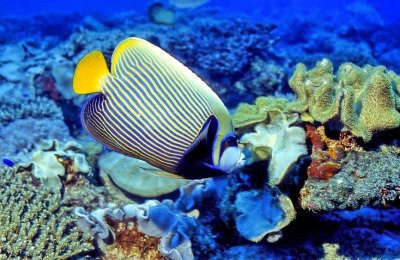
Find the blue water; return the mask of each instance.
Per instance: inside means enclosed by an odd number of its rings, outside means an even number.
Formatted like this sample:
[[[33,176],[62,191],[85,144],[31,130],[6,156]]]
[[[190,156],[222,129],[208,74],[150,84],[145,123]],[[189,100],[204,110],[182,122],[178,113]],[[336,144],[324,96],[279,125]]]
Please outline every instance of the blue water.
[[[115,159],[104,159],[112,155],[111,151],[83,129],[80,112],[89,96],[76,95],[72,89],[74,71],[80,60],[93,50],[101,50],[110,66],[112,51],[118,43],[128,37],[140,37],[163,49],[198,75],[220,98],[232,116],[241,103],[253,104],[259,96],[283,97],[293,102],[297,97],[289,82],[298,62],[310,69],[323,59],[329,59],[333,66],[334,82],[340,78],[338,71],[341,64],[350,62],[358,66],[384,66],[383,72],[400,74],[400,2],[385,0],[328,1],[318,0],[303,1],[255,0],[238,1],[212,0],[196,8],[181,9],[164,0],[98,1],[76,0],[41,1],[33,0],[20,1],[0,0],[0,173],[0,211],[13,200],[22,203],[18,196],[7,191],[9,183],[16,183],[16,194],[25,194],[17,180],[21,177],[33,189],[56,191],[64,201],[58,205],[67,209],[74,221],[70,226],[82,228],[82,221],[96,232],[80,231],[92,236],[90,244],[97,247],[69,255],[73,260],[85,256],[92,260],[99,256],[120,259],[135,257],[143,260],[149,255],[131,255],[139,233],[171,239],[171,248],[188,247],[196,259],[243,259],[254,258],[335,259],[339,257],[392,259],[400,257],[400,230],[399,226],[400,200],[400,124],[371,131],[371,141],[358,132],[339,115],[323,122],[306,119],[312,112],[296,111],[301,117],[289,124],[300,134],[296,137],[275,135],[269,142],[282,142],[279,153],[283,158],[279,163],[285,164],[300,145],[303,152],[294,162],[283,182],[267,186],[273,154],[261,160],[244,142],[247,166],[228,174],[199,183],[194,182],[179,190],[177,186],[167,192],[148,183],[157,181],[150,179],[138,186],[145,187],[141,194],[128,188],[147,166],[139,166],[116,155]],[[154,198],[163,206],[144,209],[151,223],[160,229],[156,232],[145,228],[136,234],[133,230],[111,239],[117,223],[124,225],[134,220],[117,215],[130,213],[124,205],[131,203],[142,203]],[[331,159],[344,170],[326,180],[312,178],[307,169],[318,155],[330,156],[336,152],[339,159]],[[328,137],[337,142],[346,139],[371,154],[356,151],[355,161],[343,147],[328,151],[329,142],[317,149],[311,128],[324,126]],[[389,106],[395,118],[400,118],[400,81],[392,80],[389,87],[374,99],[375,108]],[[260,230],[274,227],[288,214],[278,200],[281,196],[291,201],[298,217],[256,243]],[[31,257],[25,249],[13,254],[10,249],[15,246],[1,230],[10,220],[0,217],[0,258]],[[253,124],[236,128],[234,134],[239,140],[243,135],[256,131]],[[109,208],[106,214],[116,222],[98,219],[94,212],[100,208]],[[164,13],[159,16],[150,12],[155,3],[161,3]],[[268,125],[271,115],[261,120],[270,132],[277,131],[277,124]],[[341,81],[337,86],[343,94],[338,103],[342,106],[347,87]],[[364,105],[359,99],[354,106],[355,115],[359,117]],[[146,243],[163,257],[177,258],[157,249],[157,244]],[[322,186],[314,201],[301,200]],[[30,202],[23,206],[19,215],[25,216],[31,209]],[[113,251],[112,246],[127,246],[128,250]],[[389,93],[391,100],[383,105],[384,95]],[[369,94],[365,92],[356,97],[361,100]],[[206,162],[213,165],[212,156],[207,156]],[[151,196],[140,196],[151,188]],[[381,145],[387,145],[389,152],[381,150]],[[360,182],[372,180],[363,188]],[[299,145],[290,150],[291,141]],[[129,179],[112,179],[127,175]],[[142,217],[136,211],[133,219]],[[19,222],[33,221],[40,216]],[[269,143],[259,136],[259,142]],[[193,259],[189,253],[183,259]],[[128,155],[130,150],[119,149]],[[345,181],[336,176],[347,176]],[[77,206],[81,212],[73,213]],[[376,121],[386,115],[378,115]]]

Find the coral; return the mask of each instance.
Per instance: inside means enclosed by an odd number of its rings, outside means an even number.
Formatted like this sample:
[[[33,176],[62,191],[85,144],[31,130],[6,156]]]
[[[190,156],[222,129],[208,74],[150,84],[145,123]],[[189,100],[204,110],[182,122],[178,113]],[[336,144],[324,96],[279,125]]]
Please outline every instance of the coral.
[[[31,176],[29,172],[17,172],[15,168],[10,170],[0,169],[0,192],[1,196],[0,205],[0,242],[0,258],[43,259],[66,259],[89,251],[94,249],[91,243],[91,237],[83,233],[76,225],[77,217],[72,214],[71,208],[65,206],[60,194],[57,192],[49,192],[38,185]]]
[[[329,139],[326,135],[324,126],[319,126],[317,129],[310,124],[306,124],[307,136],[311,141],[312,145],[311,163],[307,169],[307,175],[311,178],[322,180],[328,180],[341,168],[340,162],[345,156],[347,152],[352,151],[361,152],[365,150],[362,147],[358,145],[356,139],[348,132],[344,131],[340,132],[339,140]]]
[[[264,236],[268,236],[267,241],[274,242],[280,238],[280,234],[277,234],[281,229],[289,224],[295,217],[296,213],[292,203],[288,197],[280,192],[277,188],[272,189],[268,188],[261,190],[253,190],[240,192],[236,195],[234,217],[237,229],[240,234],[247,239],[254,242],[259,242]]]
[[[339,86],[333,83],[333,65],[329,60],[325,59],[322,61],[317,63],[316,67],[308,72],[304,64],[298,64],[294,73],[289,81],[289,85],[297,95],[297,99],[291,105],[291,110],[301,113],[308,110],[311,116],[316,120],[323,123],[338,114],[339,110],[340,95]]]
[[[115,238],[111,245],[102,244],[102,252],[105,258],[110,259],[119,259],[123,258],[134,259],[164,259],[164,258],[158,249],[158,246],[160,242],[160,238],[148,236],[139,230],[136,222],[130,221],[122,222],[106,216],[105,219],[105,223],[113,230]]]
[[[373,133],[384,130],[392,129],[400,126],[400,103],[399,84],[400,78],[394,73],[381,66],[379,67],[365,66],[361,69],[353,64],[343,64],[339,70],[339,80],[345,87],[345,94],[342,107],[343,111],[341,115],[342,122],[357,136],[361,137],[367,141],[371,139]]]
[[[156,2],[149,6],[148,11],[148,16],[152,22],[159,24],[172,25],[174,24],[176,19],[175,14],[175,12],[171,9],[165,8],[162,3]]]
[[[251,127],[258,123],[265,122],[269,119],[269,113],[271,112],[278,111],[287,112],[288,103],[289,101],[287,99],[270,97],[258,97],[256,100],[254,106],[246,103],[241,103],[238,107],[232,118],[233,125],[236,130],[240,130],[240,128]]]
[[[119,241],[115,231],[116,223],[130,221],[124,224],[136,229],[151,237],[161,238],[159,240],[147,238],[137,235],[137,231],[128,233],[129,239],[139,238],[143,244],[147,242],[146,246],[130,248],[131,254],[142,256],[149,254],[160,256],[154,252],[158,247],[163,256],[172,259],[192,259],[191,243],[186,234],[189,229],[193,229],[195,225],[193,218],[185,216],[182,212],[178,214],[174,212],[169,201],[161,203],[155,200],[150,200],[143,204],[129,204],[117,209],[98,209],[90,213],[81,208],[76,208],[75,213],[81,218],[80,225],[83,230],[95,236],[100,247],[104,251],[108,250],[104,241],[111,239],[119,245],[111,247],[113,251],[117,247],[122,250],[126,250],[126,238],[122,236]],[[113,225],[111,225],[105,220],[111,216]],[[154,244],[158,240],[159,244]]]
[[[45,119],[47,118],[37,119],[30,118],[26,119],[20,119],[5,125],[0,125],[0,137],[2,141],[0,145],[0,150],[2,151],[2,155],[12,159],[17,162],[26,161],[28,155],[40,141],[44,139],[53,138],[59,140],[66,140],[70,138],[68,129],[64,121],[57,119]]]
[[[19,119],[26,119],[30,118],[39,119],[57,119],[64,120],[63,115],[61,110],[53,101],[48,99],[44,97],[40,97],[32,99],[11,99],[1,98],[0,107],[0,120],[1,124],[6,124]]]
[[[235,92],[241,95],[246,94],[249,98],[253,97],[253,98],[265,95],[273,95],[280,92],[285,84],[285,73],[284,69],[272,62],[267,62],[258,57],[256,57],[250,66],[250,71],[242,78],[234,83]]]
[[[359,152],[351,151],[342,160],[340,170],[327,180],[317,180],[312,178],[307,180],[300,194],[300,204],[302,208],[315,211],[325,211],[337,209],[356,209],[366,205],[377,206],[388,206],[399,200],[400,196],[400,179],[398,178],[400,161],[398,154],[386,149],[385,151],[369,151]]]
[[[37,149],[32,155],[30,159],[30,162],[22,164],[18,167],[25,169],[31,169],[33,175],[41,181],[44,187],[50,190],[57,191],[61,190],[62,184],[61,176],[63,179],[64,183],[68,184],[70,182],[75,178],[78,173],[84,173],[88,174],[91,170],[91,168],[86,160],[85,156],[77,152],[83,148],[79,144],[73,141],[67,142],[62,145],[56,140],[52,140],[50,141],[46,141],[41,145]]]
[[[329,60],[325,59],[317,63],[315,68],[308,71],[304,64],[298,64],[294,73],[289,82],[291,87],[297,95],[297,100],[291,104],[290,110],[301,113],[307,112],[318,122],[324,123],[331,119],[339,116],[343,124],[357,137],[361,137],[367,142],[371,140],[373,134],[380,131],[396,128],[400,125],[399,81],[399,77],[393,72],[387,70],[382,66],[375,67],[367,65],[361,68],[351,63],[344,63],[340,67],[336,77],[333,73],[333,68],[332,64]]]
[[[297,121],[297,114],[291,116],[293,117],[287,118],[281,111],[269,112],[271,122],[267,123],[258,123],[254,128],[255,132],[247,133],[242,136],[239,141],[246,149],[250,149],[253,154],[253,161],[270,159],[268,170],[269,185],[272,186],[278,185],[284,178],[291,167],[297,160],[301,156],[307,154],[307,150],[305,146],[305,132],[302,128],[290,125]]]
[[[235,106],[240,102],[251,100],[255,95],[252,88],[248,88],[245,84],[240,92],[233,92],[226,86],[234,86],[236,81],[241,81],[242,78],[259,78],[259,72],[255,72],[253,76],[247,76],[254,73],[250,71],[251,64],[257,57],[264,58],[268,56],[270,46],[274,45],[276,38],[271,34],[276,26],[272,24],[262,23],[254,23],[241,19],[220,20],[209,18],[201,18],[197,13],[193,16],[188,16],[180,22],[187,25],[180,30],[178,30],[166,41],[160,40],[161,46],[165,48],[172,54],[179,59],[199,75],[207,82],[213,82],[212,87],[222,99],[227,106]]]
[[[205,4],[210,1],[208,0],[169,0],[169,2],[170,4],[175,6],[175,7],[184,9],[185,8],[196,8]]]
[[[173,191],[177,189],[188,182],[189,180],[169,178],[156,175],[160,170],[143,161],[137,159],[124,156],[115,152],[109,152],[100,156],[98,163],[100,170],[100,175],[104,182],[107,182],[106,178],[110,178],[115,185],[126,192],[143,197],[153,197],[162,195]]]
[[[72,81],[74,69],[74,65],[72,62],[66,61],[62,61],[64,62],[54,62],[54,63],[51,68],[51,74],[54,78],[54,86],[52,91],[54,92],[57,90],[65,99],[70,100],[77,96],[76,95],[73,91],[71,85],[72,87]],[[57,98],[53,97],[53,100],[57,100]]]

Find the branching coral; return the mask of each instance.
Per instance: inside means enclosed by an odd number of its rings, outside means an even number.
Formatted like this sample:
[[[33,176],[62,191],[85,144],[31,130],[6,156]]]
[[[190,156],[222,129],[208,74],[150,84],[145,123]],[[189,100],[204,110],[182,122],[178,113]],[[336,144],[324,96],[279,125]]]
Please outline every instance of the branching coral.
[[[324,123],[333,118],[340,118],[343,124],[355,135],[369,141],[374,133],[385,130],[396,128],[400,125],[400,101],[399,77],[393,72],[388,70],[382,66],[375,67],[367,65],[361,68],[351,63],[342,64],[337,75],[333,75],[333,68],[332,64],[329,60],[325,59],[316,64],[316,68],[309,70],[302,64],[298,64],[294,73],[289,82],[291,87],[297,95],[297,100],[291,104],[290,110],[301,113],[308,112],[314,120]]]
[[[1,196],[0,203],[0,258],[47,259],[65,259],[88,251],[93,250],[90,236],[80,231],[76,224],[77,219],[73,214],[70,208],[64,205],[61,196],[58,192],[48,192],[41,187],[37,187],[29,172],[17,172],[14,170],[8,170],[0,169],[0,192]]]

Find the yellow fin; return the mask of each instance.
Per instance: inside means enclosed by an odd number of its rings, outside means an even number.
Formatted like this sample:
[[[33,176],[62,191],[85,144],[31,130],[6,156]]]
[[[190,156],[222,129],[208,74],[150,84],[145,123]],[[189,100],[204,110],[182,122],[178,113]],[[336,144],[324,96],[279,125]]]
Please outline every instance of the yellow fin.
[[[101,92],[100,79],[110,73],[108,69],[106,61],[102,52],[97,50],[91,52],[84,57],[82,59],[76,67],[75,72],[73,79],[73,89],[75,93],[80,94],[87,94],[92,93]]]

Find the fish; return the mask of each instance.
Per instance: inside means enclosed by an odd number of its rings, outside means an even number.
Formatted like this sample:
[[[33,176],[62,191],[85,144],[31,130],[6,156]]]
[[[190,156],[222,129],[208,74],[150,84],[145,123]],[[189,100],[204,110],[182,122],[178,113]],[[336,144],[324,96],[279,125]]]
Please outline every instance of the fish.
[[[3,164],[4,164],[9,167],[13,167],[15,164],[12,160],[5,158],[2,159]]]
[[[230,114],[221,100],[210,87],[186,66],[160,48],[141,38],[132,37],[124,40],[117,45],[111,58],[111,72],[101,50],[94,50],[81,59],[76,68],[73,79],[73,91],[78,94],[97,94],[88,99],[82,107],[80,116],[83,127],[89,135],[110,149],[128,156],[143,160],[161,170],[155,175],[173,178],[198,179],[217,176],[232,172],[244,165],[245,159],[233,130]]]
[[[174,6],[178,8],[184,9],[187,8],[195,8],[205,4],[210,0],[169,0],[169,3]]]

